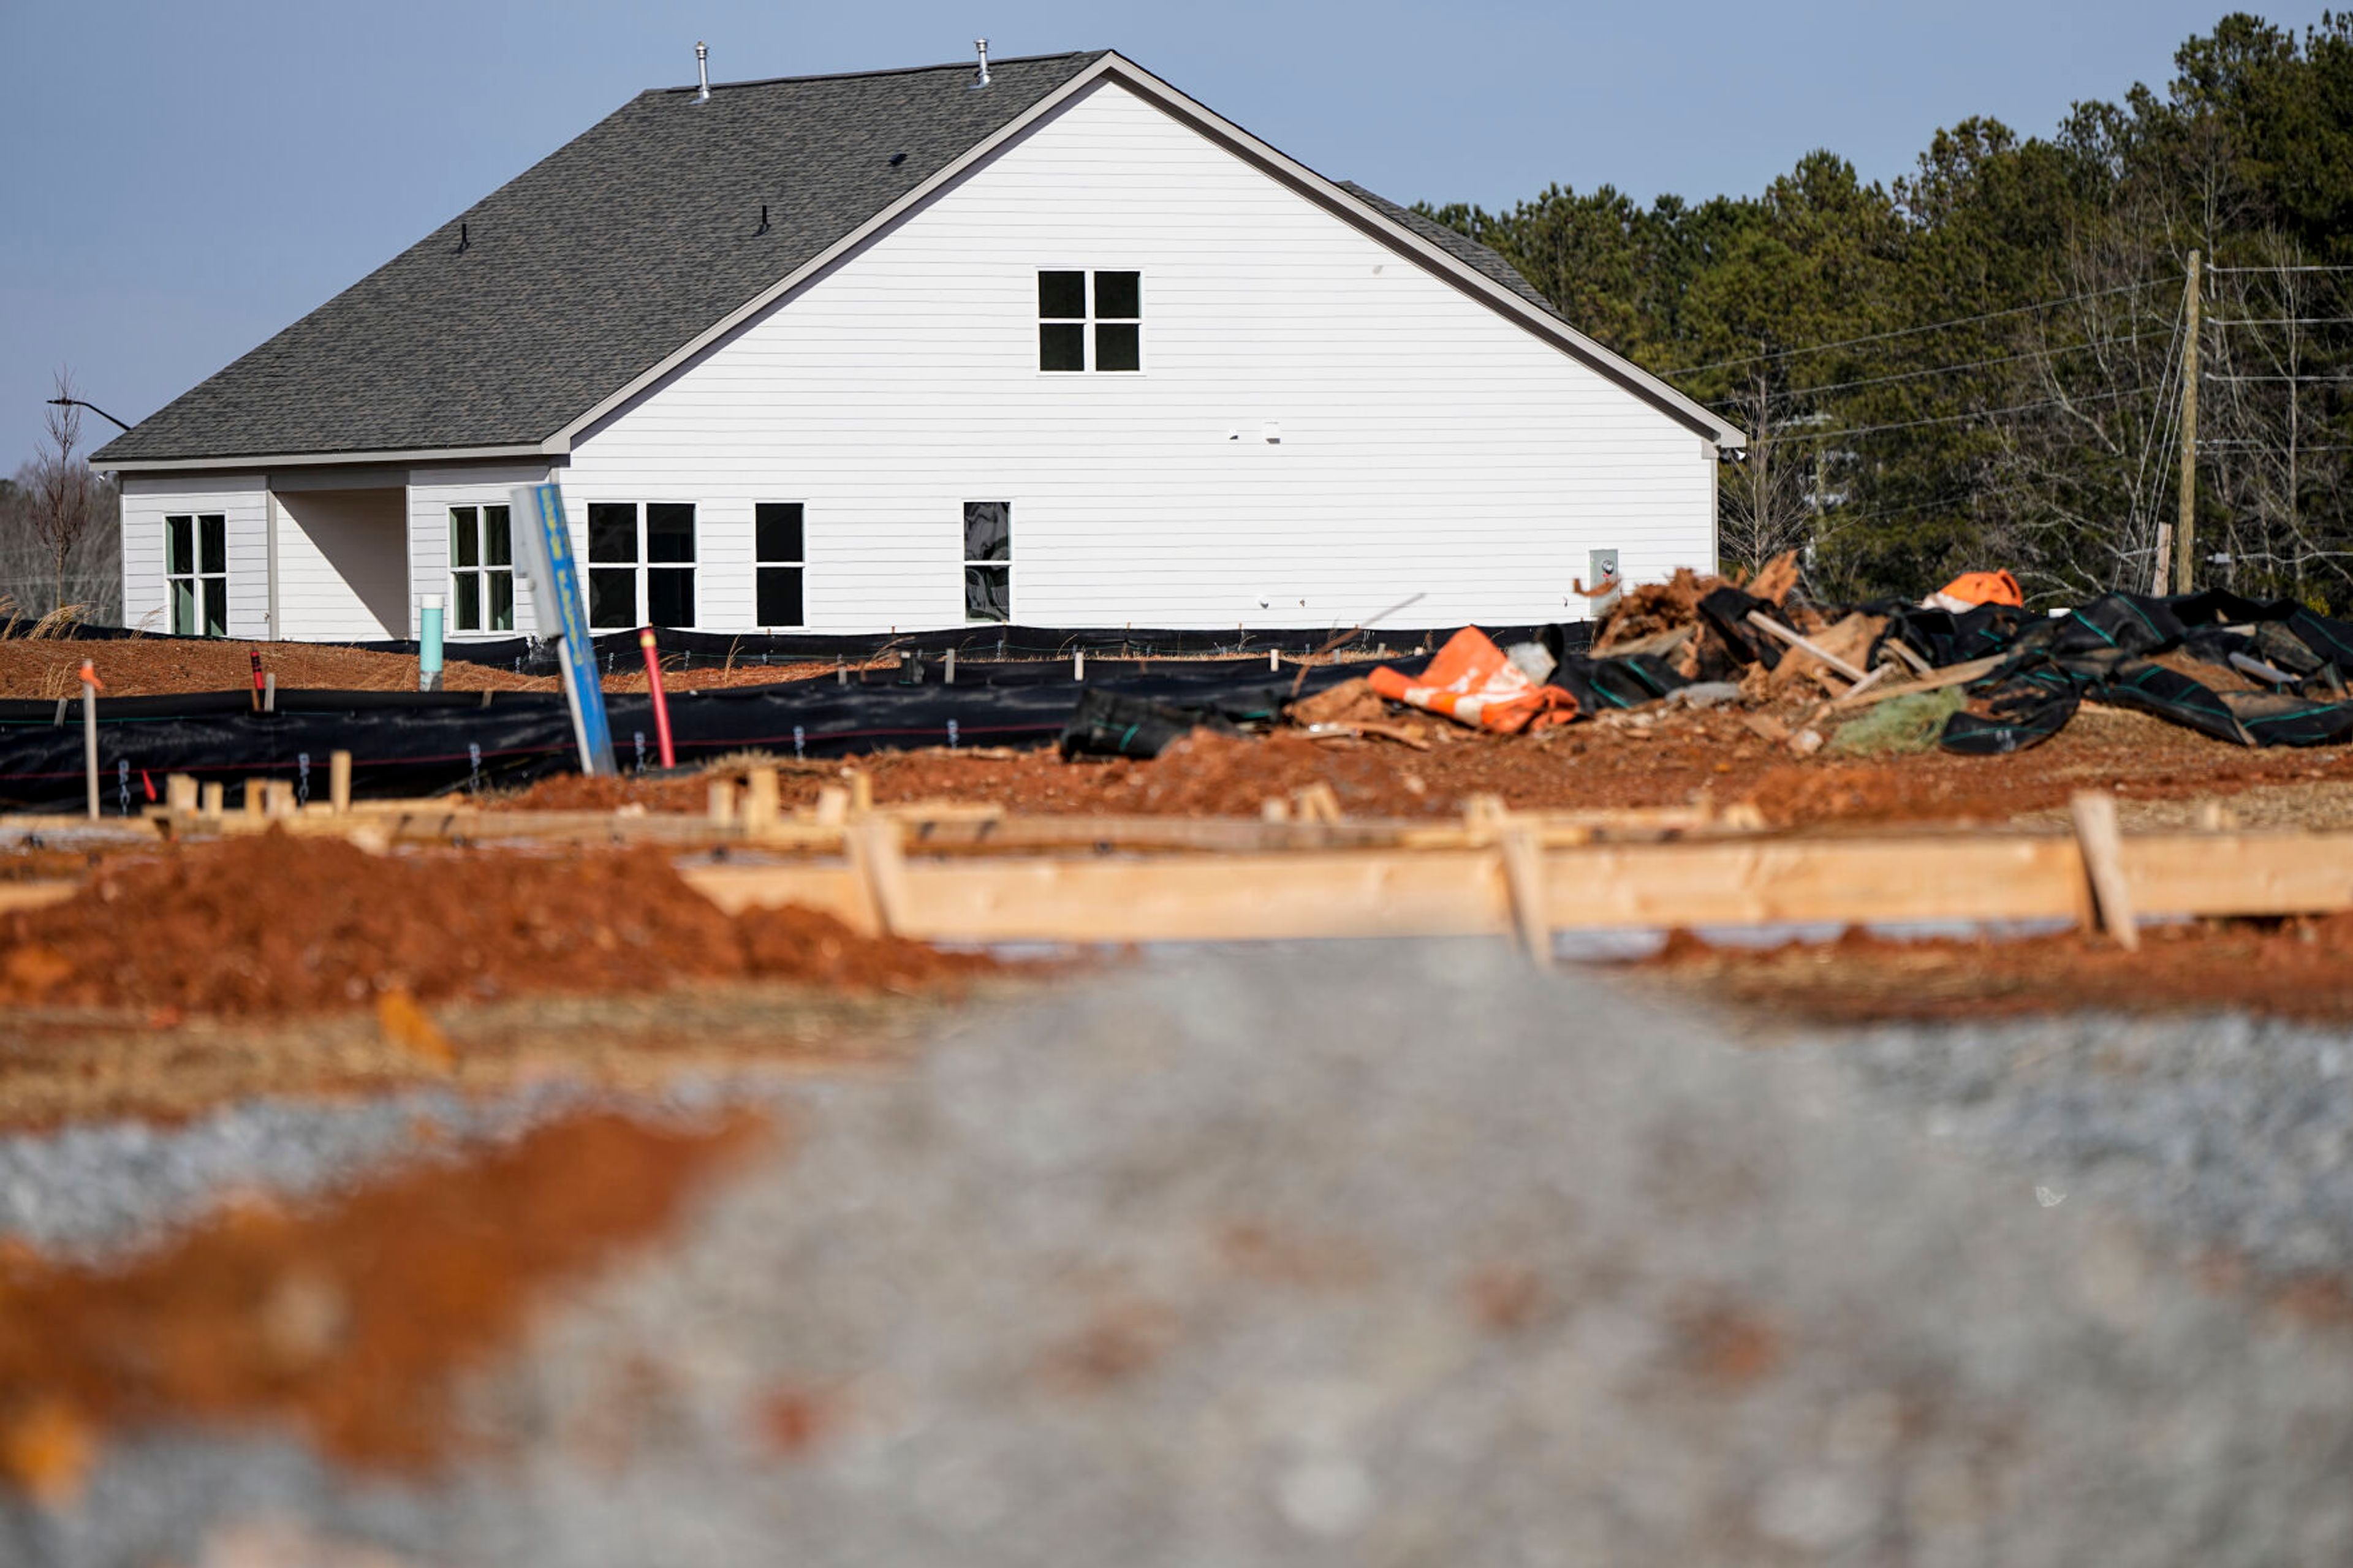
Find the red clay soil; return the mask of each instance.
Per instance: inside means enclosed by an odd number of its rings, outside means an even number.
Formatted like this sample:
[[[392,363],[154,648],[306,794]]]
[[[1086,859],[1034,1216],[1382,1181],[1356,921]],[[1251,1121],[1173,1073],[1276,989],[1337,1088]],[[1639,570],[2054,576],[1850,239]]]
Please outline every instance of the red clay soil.
[[[997,968],[986,955],[944,952],[902,939],[860,937],[830,916],[794,907],[728,917],[684,883],[659,848],[554,857],[476,850],[375,858],[338,838],[297,838],[275,832],[109,860],[69,902],[0,919],[0,1002],[260,1016],[346,1006],[399,991],[424,1002],[539,992],[600,993],[652,989],[690,980],[793,979],[858,990],[941,984]]]
[[[79,695],[79,667],[90,658],[111,696],[251,690],[251,654],[260,653],[264,673],[274,674],[280,689],[416,690],[418,661],[416,656],[290,642],[132,638],[109,642],[0,639],[0,699],[53,700]],[[833,660],[664,668],[665,687],[671,690],[773,684],[833,674]],[[506,668],[451,659],[444,664],[445,690],[558,690],[554,676],[525,676]],[[640,658],[619,661],[602,683],[607,691],[643,692],[648,679]]]
[[[2052,742],[2009,757],[1976,758],[1926,752],[1872,763],[1799,758],[1749,731],[1734,712],[1664,713],[1647,727],[1580,723],[1535,737],[1495,738],[1428,721],[1420,726],[1435,743],[1426,753],[1382,740],[1311,741],[1292,731],[1258,740],[1198,735],[1155,760],[1060,760],[1050,750],[1021,752],[928,750],[875,754],[848,762],[779,763],[785,805],[806,806],[852,766],[869,773],[877,802],[956,799],[1036,814],[1258,815],[1262,801],[1326,782],[1350,816],[1406,817],[1455,815],[1472,794],[1498,794],[1514,809],[1583,809],[1753,802],[1774,826],[1950,820],[1992,823],[2062,805],[2078,789],[2109,788],[2128,801],[2231,795],[2252,786],[2353,779],[2353,752],[2231,747],[2144,715],[2089,709]],[[607,809],[635,803],[651,811],[699,813],[708,808],[705,778],[566,777],[549,779],[503,804],[524,809]]]
[[[395,1468],[423,1467],[459,1446],[449,1406],[456,1379],[521,1341],[537,1303],[666,1232],[693,1192],[719,1168],[763,1142],[766,1124],[745,1115],[702,1131],[654,1128],[606,1113],[546,1125],[512,1145],[459,1163],[423,1165],[307,1213],[246,1203],[121,1271],[44,1263],[19,1248],[0,1256],[0,1473],[40,1500],[59,1505],[74,1498],[104,1433],[148,1424],[192,1422],[292,1426],[337,1460]]]
[[[1819,1022],[1946,1020],[2087,1010],[2151,1013],[2244,1011],[2315,1021],[2339,1022],[2353,1017],[2353,914],[2305,920],[2209,921],[2144,928],[2138,952],[2126,952],[2109,940],[2075,931],[2014,941],[1896,941],[1852,930],[1834,942],[1755,949],[1715,946],[1680,931],[1640,969],[1670,979],[1679,994],[1695,990],[1723,1001]]]

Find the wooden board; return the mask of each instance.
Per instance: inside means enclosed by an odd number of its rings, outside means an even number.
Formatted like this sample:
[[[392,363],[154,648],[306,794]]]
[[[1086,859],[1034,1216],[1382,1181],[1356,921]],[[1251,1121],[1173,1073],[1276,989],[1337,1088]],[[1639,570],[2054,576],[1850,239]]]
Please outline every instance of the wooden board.
[[[1429,849],[1228,855],[1180,858],[1043,856],[976,860],[909,857],[900,872],[892,923],[902,934],[933,940],[1104,942],[1514,933],[1518,927],[1503,860],[1491,849]],[[2074,839],[2015,834],[1873,839],[1762,839],[1589,847],[1544,851],[1539,866],[1547,930],[2081,920],[2088,910],[2084,862]],[[2125,839],[2120,857],[2133,908],[2144,916],[2310,912],[2353,907],[2353,835],[2182,835]],[[800,901],[870,924],[871,901],[861,879],[841,864],[691,867],[686,879],[726,909]]]

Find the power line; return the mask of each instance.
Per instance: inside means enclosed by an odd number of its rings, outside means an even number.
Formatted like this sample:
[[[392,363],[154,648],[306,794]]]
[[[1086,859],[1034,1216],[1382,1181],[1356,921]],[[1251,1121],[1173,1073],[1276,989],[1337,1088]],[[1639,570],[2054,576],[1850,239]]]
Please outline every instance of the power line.
[[[2297,273],[2336,273],[2353,272],[2353,265],[2303,264],[2284,266],[2222,266],[2210,264],[2203,269],[2211,273],[2255,274]]]
[[[2330,325],[2353,323],[2353,316],[2259,318],[2229,318],[2210,316],[2205,319],[2216,326],[2265,326]]]
[[[2056,398],[2007,407],[1865,426],[1828,430],[1807,435],[1778,436],[1770,438],[1776,442],[1788,443],[1832,438],[1845,438],[1978,419],[2130,396],[2148,390],[2145,385],[2116,389],[2073,397]]]
[[[2208,373],[2200,375],[2200,381],[2221,383],[2316,383],[2336,384],[2353,384],[2353,376],[2336,374],[2293,374],[2273,375],[2217,374]]]
[[[1863,378],[1820,386],[1791,389],[1788,396],[1809,396],[1873,385],[1968,371],[2086,351],[2112,342],[2128,342],[2173,334],[2170,331],[2131,333],[2105,341],[2102,344],[2084,343],[2034,350],[1998,357],[1936,367]]]
[[[1659,372],[1662,376],[1677,376],[1736,365],[1778,361],[1835,349],[1901,338],[2049,309],[2063,305],[2149,289],[2163,280],[2147,281],[2075,294],[2021,306],[1848,339]]]

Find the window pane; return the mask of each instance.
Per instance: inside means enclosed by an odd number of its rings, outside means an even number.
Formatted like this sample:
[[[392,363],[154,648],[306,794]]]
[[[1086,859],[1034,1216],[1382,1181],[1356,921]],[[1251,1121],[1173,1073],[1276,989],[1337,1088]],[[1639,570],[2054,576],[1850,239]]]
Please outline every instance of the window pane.
[[[505,505],[484,507],[482,510],[484,546],[483,557],[486,564],[504,566],[512,564],[510,526],[510,509]]]
[[[1095,301],[1094,316],[1098,319],[1136,319],[1141,317],[1140,292],[1140,273],[1133,271],[1100,271],[1094,274]]]
[[[1043,319],[1082,319],[1086,316],[1085,275],[1079,271],[1041,271],[1039,275],[1039,316]]]
[[[1084,371],[1084,326],[1081,324],[1042,324],[1039,329],[1039,367],[1041,371],[1059,372]]]
[[[476,509],[471,507],[450,508],[449,531],[452,566],[470,567],[480,564],[479,534]]]
[[[757,569],[757,622],[764,626],[785,626],[803,625],[802,568],[764,566]]]
[[[591,629],[627,629],[639,625],[636,612],[636,571],[629,568],[592,568],[589,573],[589,610]]]
[[[225,516],[218,514],[203,514],[197,519],[200,548],[199,571],[207,574],[226,573]]]
[[[227,585],[224,578],[201,579],[205,612],[204,636],[223,637],[227,632]]]
[[[1006,561],[1010,557],[1009,524],[1010,503],[1002,501],[967,502],[964,505],[965,558],[967,563]]]
[[[452,630],[477,631],[481,629],[480,574],[461,571],[453,576],[453,613]]]
[[[695,507],[691,503],[650,503],[646,507],[648,562],[692,562],[695,558]]]
[[[1002,566],[967,566],[965,570],[966,619],[976,621],[1009,621],[1009,568]]]
[[[694,622],[693,588],[694,574],[691,569],[666,568],[649,570],[647,574],[649,605],[647,623],[656,626],[671,627],[691,626]]]
[[[172,619],[172,633],[177,636],[194,636],[198,634],[197,597],[195,579],[183,577],[171,583]]]
[[[490,610],[488,629],[495,631],[511,631],[514,629],[513,575],[511,572],[491,572],[485,574],[489,592]]]
[[[193,517],[184,515],[166,517],[166,572],[170,574],[185,574],[193,572]]]
[[[1096,370],[1105,372],[1132,372],[1140,370],[1140,326],[1131,324],[1097,324],[1096,329]]]
[[[756,559],[763,563],[799,563],[805,559],[803,535],[804,510],[802,503],[759,503],[755,508]]]
[[[638,559],[637,506],[633,503],[591,503],[588,509],[589,559],[594,562],[635,563]],[[633,616],[621,624],[635,624]]]

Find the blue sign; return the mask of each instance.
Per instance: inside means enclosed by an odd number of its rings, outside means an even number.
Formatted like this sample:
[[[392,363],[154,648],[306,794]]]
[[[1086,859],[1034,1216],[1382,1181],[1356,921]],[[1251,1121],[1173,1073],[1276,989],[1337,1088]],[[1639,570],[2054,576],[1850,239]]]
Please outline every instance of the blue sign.
[[[532,574],[535,619],[541,636],[558,644],[563,678],[585,773],[611,773],[617,771],[578,569],[573,552],[560,487],[553,482],[518,489],[512,493],[518,536],[525,551]]]

